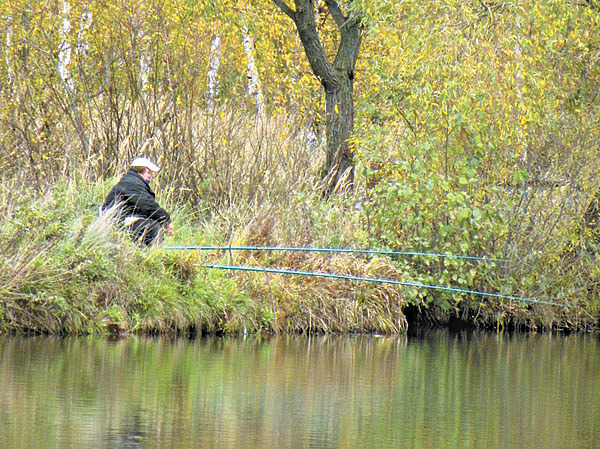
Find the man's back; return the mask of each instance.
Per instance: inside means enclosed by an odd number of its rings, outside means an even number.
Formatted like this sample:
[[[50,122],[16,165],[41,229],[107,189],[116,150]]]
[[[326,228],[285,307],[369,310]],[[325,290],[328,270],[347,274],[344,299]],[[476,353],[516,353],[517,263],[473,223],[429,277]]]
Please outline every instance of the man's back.
[[[170,222],[170,216],[155,200],[155,195],[146,182],[133,170],[129,170],[110,191],[105,200],[102,209],[104,211],[116,204],[120,204],[120,211],[119,215],[121,219],[130,216],[138,216],[146,218],[151,218],[162,223],[166,223]]]

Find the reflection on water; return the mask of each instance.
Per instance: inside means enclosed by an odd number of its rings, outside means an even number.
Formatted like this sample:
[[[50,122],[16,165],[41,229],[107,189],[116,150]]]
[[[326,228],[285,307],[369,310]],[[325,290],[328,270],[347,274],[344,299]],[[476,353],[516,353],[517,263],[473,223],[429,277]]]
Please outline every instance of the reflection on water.
[[[453,334],[437,331],[421,337],[318,337],[165,339],[132,337],[115,341],[99,338],[0,337],[0,447],[5,448],[375,448],[592,448],[600,442],[600,340],[592,335],[504,335],[473,333]]]

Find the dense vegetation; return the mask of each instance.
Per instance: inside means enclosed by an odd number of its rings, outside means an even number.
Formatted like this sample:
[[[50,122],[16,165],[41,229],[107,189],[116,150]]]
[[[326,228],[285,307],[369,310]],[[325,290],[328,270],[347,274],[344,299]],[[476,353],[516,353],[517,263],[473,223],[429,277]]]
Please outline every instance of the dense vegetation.
[[[351,143],[355,167],[354,183],[324,197],[324,98],[290,20],[270,2],[204,1],[56,2],[17,0],[0,6],[4,47],[0,67],[0,151],[2,216],[0,230],[0,329],[51,332],[94,332],[109,329],[152,331],[359,331],[402,332],[415,316],[428,322],[460,322],[496,328],[511,326],[539,329],[596,329],[600,316],[595,223],[583,217],[597,190],[600,119],[600,9],[595,1],[418,2],[412,1],[351,2],[363,16],[364,29],[354,83],[355,128]],[[460,254],[508,259],[507,264],[475,263],[464,259],[400,258],[255,252],[231,254],[139,250],[110,226],[109,217],[96,217],[101,200],[134,155],[146,153],[165,167],[153,185],[162,204],[174,211],[176,234],[167,243],[349,247]],[[226,273],[201,267],[213,261],[406,280],[558,302],[565,307],[424,289],[280,275]],[[315,2],[325,50],[331,56],[337,45],[334,26],[324,2]],[[247,89],[250,78],[259,82],[259,95]],[[208,74],[218,60],[216,85]],[[255,62],[256,78],[251,75],[249,60]]]

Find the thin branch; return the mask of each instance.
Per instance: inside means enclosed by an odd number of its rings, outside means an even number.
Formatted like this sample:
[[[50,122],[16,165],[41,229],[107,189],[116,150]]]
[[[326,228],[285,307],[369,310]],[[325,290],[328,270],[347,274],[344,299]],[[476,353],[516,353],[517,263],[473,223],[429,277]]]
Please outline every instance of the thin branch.
[[[315,17],[312,0],[295,0],[296,11],[293,15],[293,19],[310,65],[314,74],[320,81],[323,86],[328,86],[332,88],[338,84],[337,73],[330,62],[328,61],[327,56],[316,30]],[[274,0],[272,1],[281,3],[282,0]]]
[[[337,1],[335,0],[325,0],[325,2],[338,28],[341,28],[346,20],[346,19]]]
[[[348,16],[347,20],[339,27],[340,31],[343,31],[344,26],[345,27],[350,27],[355,25],[360,24],[360,23],[362,19],[360,15],[355,13],[351,16]]]
[[[288,16],[295,22],[296,20],[296,15],[295,11],[288,6],[284,1],[285,0],[272,0],[275,5],[277,6]]]
[[[481,1],[479,2],[484,9],[487,10],[488,16],[490,17],[492,16],[492,12],[491,9],[488,4],[487,4],[483,1],[479,0]]]

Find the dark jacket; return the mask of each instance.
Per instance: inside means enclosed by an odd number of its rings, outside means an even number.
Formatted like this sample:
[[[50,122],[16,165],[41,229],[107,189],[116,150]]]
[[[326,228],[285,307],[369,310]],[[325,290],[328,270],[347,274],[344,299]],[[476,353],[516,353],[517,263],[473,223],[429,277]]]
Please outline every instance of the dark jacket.
[[[155,200],[155,194],[141,176],[133,170],[129,170],[109,192],[102,207],[102,211],[105,211],[116,204],[121,204],[119,216],[121,220],[128,216],[139,216],[156,220],[165,225],[171,221],[170,216]]]

